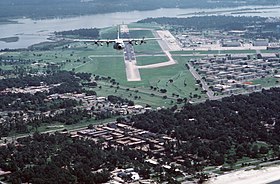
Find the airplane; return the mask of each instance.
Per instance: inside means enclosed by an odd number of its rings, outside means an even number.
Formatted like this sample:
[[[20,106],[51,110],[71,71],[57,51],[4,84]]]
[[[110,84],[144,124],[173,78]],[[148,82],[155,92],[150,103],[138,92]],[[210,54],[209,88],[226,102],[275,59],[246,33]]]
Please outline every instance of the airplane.
[[[134,44],[136,45],[146,43],[147,40],[158,40],[158,38],[147,38],[143,37],[142,39],[136,38],[120,38],[120,35],[119,30],[118,28],[117,34],[117,38],[115,39],[93,39],[95,40],[87,39],[76,39],[72,41],[77,42],[92,42],[98,46],[103,46],[104,43],[108,44],[107,45],[108,48],[111,42],[112,44],[113,42],[113,49],[119,50],[123,50],[125,47],[125,43],[128,43],[132,45]]]

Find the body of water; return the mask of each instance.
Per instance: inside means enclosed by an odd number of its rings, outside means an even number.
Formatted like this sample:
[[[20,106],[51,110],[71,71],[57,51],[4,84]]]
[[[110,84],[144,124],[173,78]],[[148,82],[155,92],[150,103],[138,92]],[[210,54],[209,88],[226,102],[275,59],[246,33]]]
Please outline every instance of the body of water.
[[[107,27],[124,23],[126,24],[150,17],[188,17],[196,15],[207,15],[209,12],[209,15],[230,15],[233,11],[235,16],[244,14],[244,15],[249,16],[280,17],[280,7],[262,7],[258,6],[254,7],[247,7],[230,8],[208,9],[180,9],[176,8],[164,9],[160,9],[149,11],[137,11],[125,12],[111,13],[82,16],[70,18],[60,18],[52,19],[34,20],[25,18],[21,19],[15,19],[19,24],[8,24],[0,25],[0,38],[13,37],[18,36],[19,38],[18,42],[7,43],[0,41],[0,49],[11,48],[11,49],[20,48],[25,48],[31,45],[42,42],[47,41],[51,34],[56,31],[61,31],[77,29],[84,28],[90,28],[94,27],[101,28]],[[238,13],[240,9],[240,14]],[[246,13],[243,12],[246,10]]]

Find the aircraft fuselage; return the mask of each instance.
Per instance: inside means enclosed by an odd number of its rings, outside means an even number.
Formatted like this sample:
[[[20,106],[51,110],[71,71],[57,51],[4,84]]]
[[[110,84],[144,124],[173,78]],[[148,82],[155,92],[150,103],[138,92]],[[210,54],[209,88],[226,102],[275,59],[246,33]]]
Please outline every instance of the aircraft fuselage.
[[[124,44],[123,40],[119,39],[116,39],[114,44],[113,47],[114,49],[119,50],[123,50],[125,48],[125,44]]]

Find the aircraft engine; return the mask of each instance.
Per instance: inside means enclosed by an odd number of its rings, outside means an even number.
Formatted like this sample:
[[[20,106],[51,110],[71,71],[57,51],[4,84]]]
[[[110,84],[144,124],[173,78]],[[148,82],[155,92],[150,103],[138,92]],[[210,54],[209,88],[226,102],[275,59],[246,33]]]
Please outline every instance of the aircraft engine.
[[[125,46],[123,45],[125,44],[119,43],[115,43],[113,47],[115,48],[113,49],[119,50],[123,50]]]

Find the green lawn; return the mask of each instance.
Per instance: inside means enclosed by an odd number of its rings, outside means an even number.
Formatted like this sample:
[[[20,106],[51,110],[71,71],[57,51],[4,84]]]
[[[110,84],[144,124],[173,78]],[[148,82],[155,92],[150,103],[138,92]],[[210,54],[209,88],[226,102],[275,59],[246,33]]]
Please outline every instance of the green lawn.
[[[154,36],[150,30],[130,30],[129,33],[131,38],[137,38],[150,37],[154,37]]]
[[[206,51],[192,50],[194,51],[190,50],[185,50],[187,51],[172,51],[169,53],[174,54],[218,54],[218,51],[214,50]]]
[[[151,69],[140,69],[141,81],[137,82],[128,82],[126,77],[125,68],[124,62],[122,57],[108,57],[104,58],[96,57],[92,56],[90,60],[85,63],[80,62],[78,63],[67,63],[63,68],[71,71],[74,67],[76,72],[88,72],[92,73],[96,75],[109,76],[114,79],[122,85],[131,88],[136,88],[147,91],[147,93],[154,93],[154,91],[150,90],[150,86],[158,87],[160,89],[166,89],[167,91],[166,95],[171,97],[173,93],[181,96],[179,97],[188,97],[191,93],[194,94],[201,95],[202,97],[206,97],[200,93],[202,89],[195,84],[195,80],[190,72],[186,69],[185,64],[187,60],[193,57],[177,57],[175,58],[179,63],[171,66]],[[138,57],[137,61],[139,65],[144,65],[167,61],[167,58],[163,56],[155,57],[149,56],[145,57]],[[172,83],[168,82],[173,79]]]
[[[136,92],[137,88],[131,89],[128,91],[125,89],[118,89],[115,87],[111,87],[103,85],[101,89],[97,88],[94,89],[94,91],[96,91],[98,96],[103,96],[114,95],[131,100],[135,102],[135,104],[143,105],[144,106],[147,104],[151,105],[153,107],[159,107],[163,106],[168,107],[172,105],[175,105],[170,103],[172,101],[169,99],[164,99],[160,96],[154,95],[156,96],[151,96],[149,90],[144,90],[148,92],[144,92],[146,93],[140,91]],[[140,99],[135,99],[135,96],[139,96],[142,98]]]
[[[261,53],[279,53],[280,51],[280,50],[261,50]]]
[[[256,50],[214,50],[204,51],[194,50],[192,51],[173,51],[170,53],[175,54],[255,54],[256,52]],[[268,52],[272,52],[273,51],[261,50],[259,51],[264,53]]]
[[[142,81],[136,82],[128,82],[126,77],[124,61],[123,60],[123,51],[118,51],[106,46],[97,46],[93,44],[77,43],[71,43],[67,49],[63,49],[63,46],[57,46],[54,50],[46,51],[26,51],[14,53],[8,53],[5,55],[13,55],[13,58],[29,59],[43,63],[49,62],[60,63],[65,63],[62,68],[66,70],[73,70],[76,72],[88,72],[96,75],[105,76],[109,76],[117,81],[122,86],[129,88],[134,88],[145,92],[147,96],[142,98],[141,100],[135,99],[143,104],[147,103],[156,105],[158,106],[170,103],[171,100],[164,101],[161,96],[166,95],[176,100],[174,94],[179,95],[180,99],[185,97],[189,98],[190,94],[202,95],[200,96],[205,99],[205,95],[201,94],[201,88],[195,84],[195,80],[185,66],[186,61],[194,57],[175,57],[178,63],[174,65],[159,68],[149,69],[139,69]],[[137,58],[137,63],[139,66],[169,61],[166,56],[140,56],[144,53],[154,54],[163,53],[157,41],[153,40],[145,44],[134,46]],[[143,36],[148,37],[153,37],[151,30],[136,30],[131,32],[132,36],[139,37]],[[116,32],[116,27],[108,28],[101,31],[102,35],[114,33]],[[115,93],[115,89],[110,89],[104,88],[99,95]],[[168,93],[162,94],[157,91],[151,90],[151,86],[161,89],[166,89]],[[158,94],[162,95],[157,99],[151,98],[150,93]],[[122,91],[119,95],[129,96],[130,94]],[[135,94],[131,97],[134,98]]]
[[[0,69],[5,70],[13,70],[14,69],[12,65],[0,65]]]
[[[126,79],[125,66],[122,57],[107,57],[103,58],[95,57],[93,56],[88,62],[80,64],[80,65],[75,67],[75,72],[88,72],[93,74],[105,76],[109,76],[115,79],[119,82],[123,83],[128,80]],[[66,64],[65,69],[70,69]]]
[[[256,54],[256,50],[221,50],[220,53],[223,54],[247,54],[245,53],[252,54]],[[262,53],[262,50],[261,51]]]
[[[250,82],[253,82],[253,84],[261,84],[262,87],[271,87],[277,85],[279,85],[279,79],[272,77],[267,77],[269,78],[265,78],[257,79]]]
[[[140,66],[154,64],[158,63],[167,62],[168,60],[169,59],[165,56],[138,56],[137,59],[137,65]]]
[[[148,54],[159,53],[163,53],[161,48],[156,40],[151,40],[141,45],[135,45],[134,48],[136,55],[139,54]]]
[[[138,82],[128,82],[123,85],[126,85],[132,87],[136,87],[142,89],[150,89],[150,86],[158,87],[160,89],[167,89],[167,95],[170,96],[174,93],[179,95],[182,97],[188,97],[190,93],[195,94],[201,95],[200,90],[201,92],[201,88],[195,84],[195,80],[190,72],[186,69],[185,64],[188,59],[190,59],[190,57],[177,57],[175,58],[178,62],[179,63],[171,66],[170,66],[152,69],[140,69],[140,72],[142,81]],[[168,82],[171,78],[174,82],[172,83]],[[199,88],[196,91],[195,88]]]
[[[159,24],[149,23],[132,23],[127,26],[130,28],[140,28],[155,29],[159,29],[160,27],[160,25]]]

